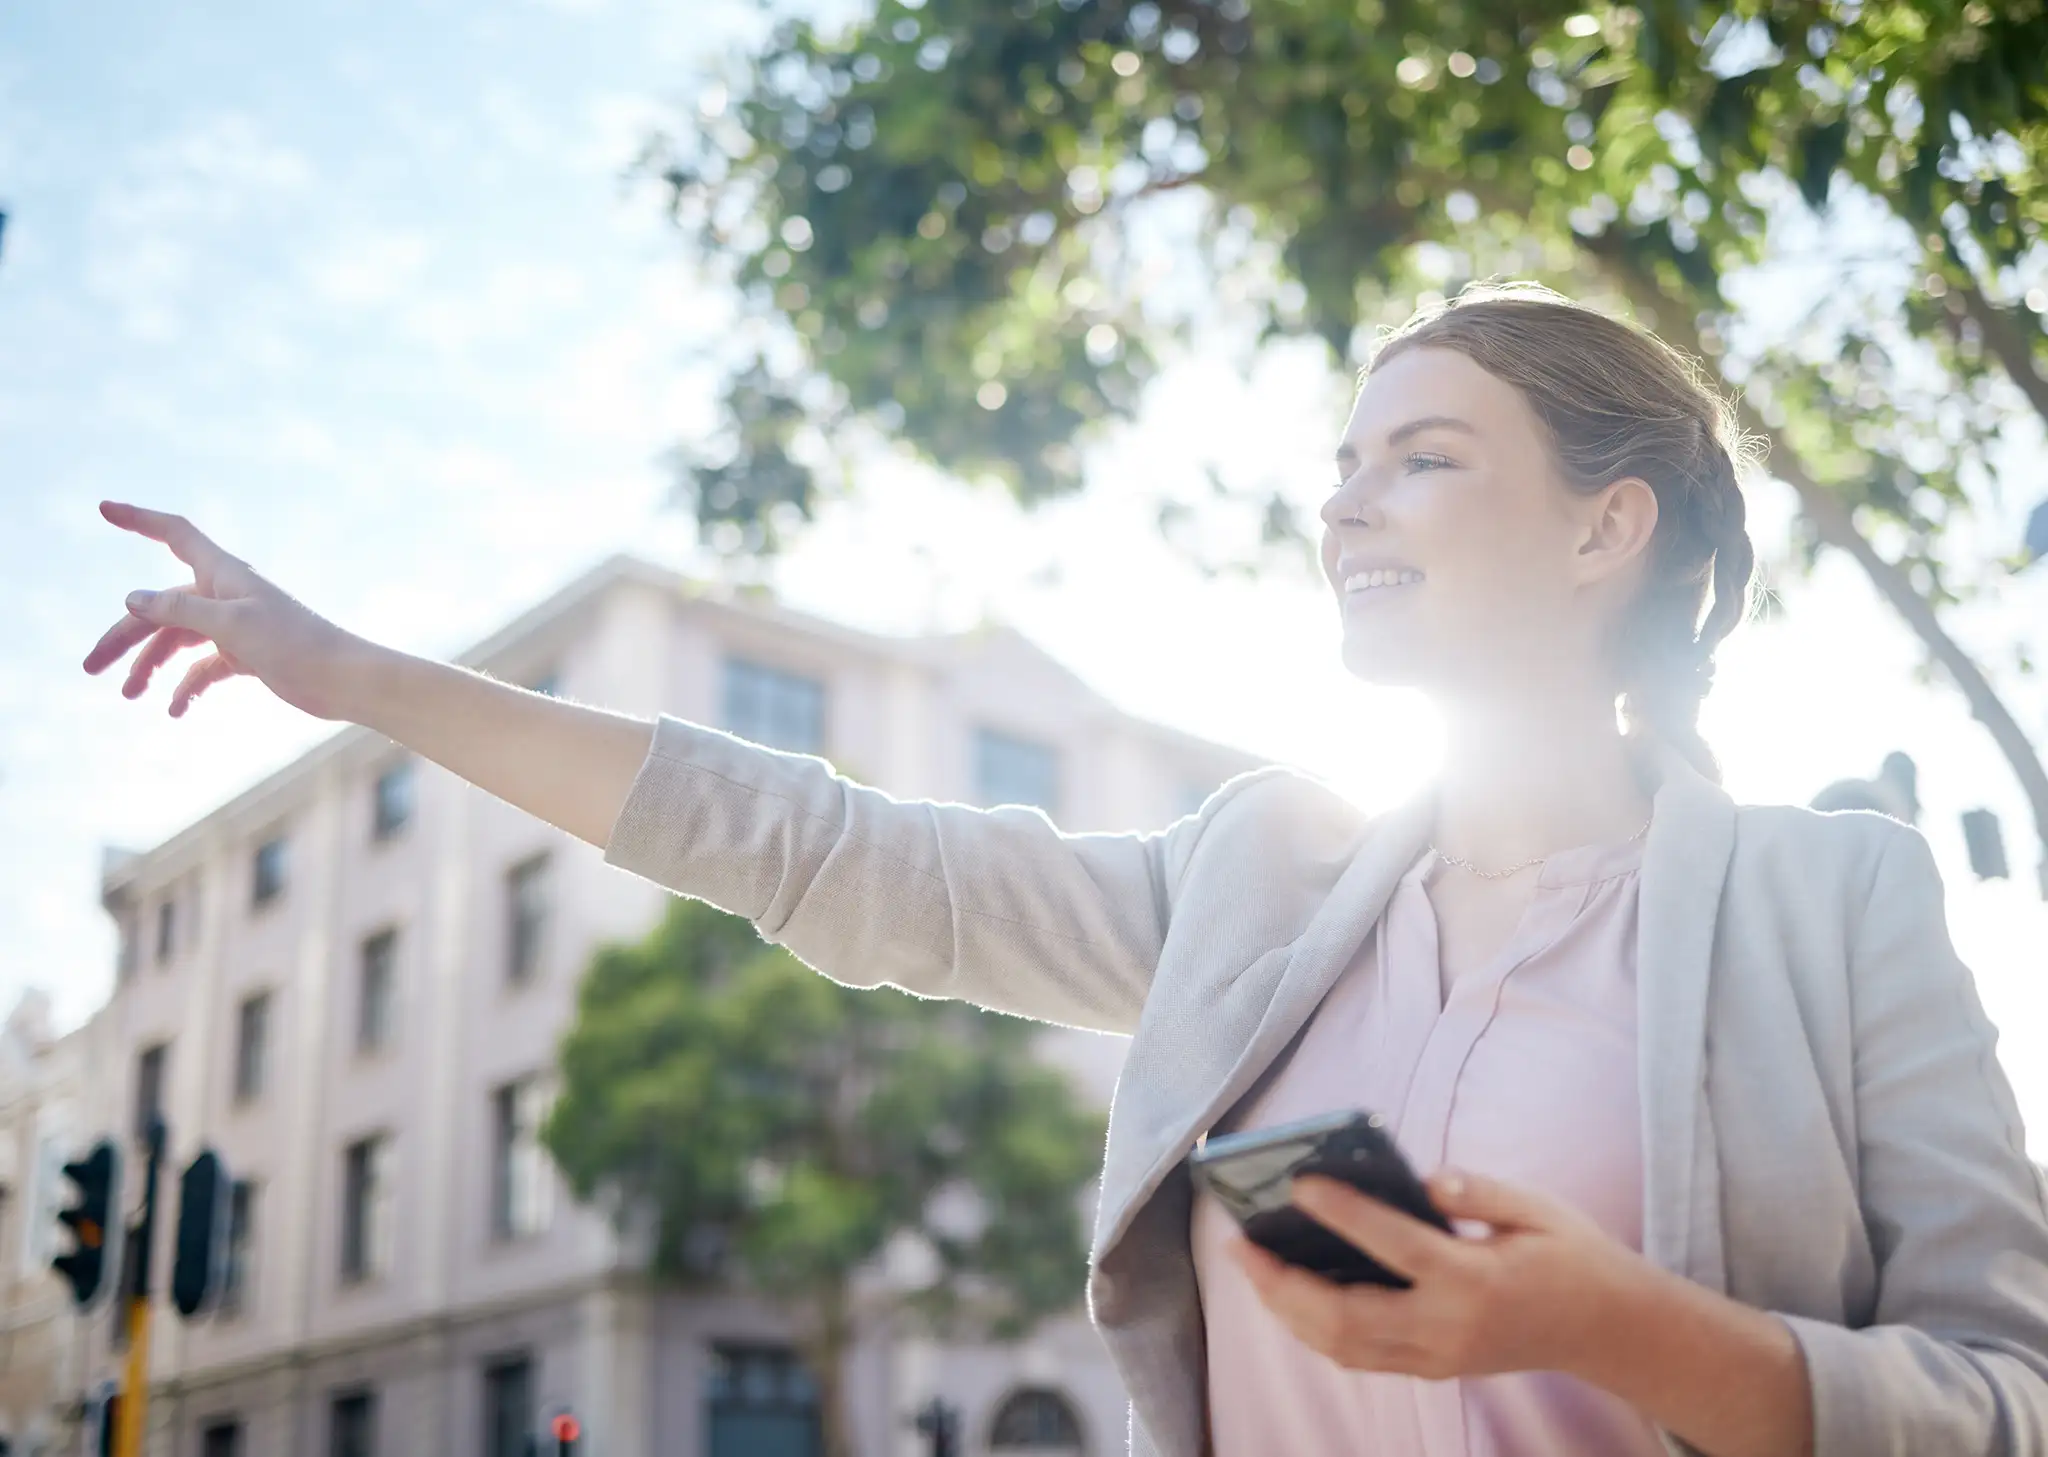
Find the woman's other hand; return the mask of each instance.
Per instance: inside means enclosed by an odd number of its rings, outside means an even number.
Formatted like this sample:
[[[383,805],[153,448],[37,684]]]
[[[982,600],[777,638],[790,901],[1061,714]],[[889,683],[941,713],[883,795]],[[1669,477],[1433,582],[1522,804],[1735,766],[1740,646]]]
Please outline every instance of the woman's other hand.
[[[367,645],[324,620],[214,543],[184,518],[120,503],[102,502],[101,513],[110,523],[162,543],[193,572],[192,584],[159,591],[137,590],[126,599],[127,614],[104,634],[84,660],[85,671],[96,675],[138,647],[122,690],[128,699],[142,696],[157,670],[184,648],[210,646],[213,651],[193,662],[171,695],[169,713],[176,718],[211,685],[238,674],[254,677],[286,702],[320,719],[347,717],[343,679],[353,649]]]
[[[1408,1290],[1328,1283],[1239,1238],[1236,1254],[1264,1304],[1304,1343],[1345,1368],[1406,1374],[1433,1380],[1524,1370],[1584,1372],[1599,1363],[1600,1343],[1628,1337],[1609,1316],[1620,1309],[1648,1264],[1581,1213],[1535,1191],[1475,1175],[1441,1171],[1427,1181],[1431,1199],[1451,1221],[1482,1221],[1491,1232],[1467,1236],[1444,1232],[1336,1181],[1312,1176],[1295,1181],[1294,1202],[1312,1217],[1413,1282]]]

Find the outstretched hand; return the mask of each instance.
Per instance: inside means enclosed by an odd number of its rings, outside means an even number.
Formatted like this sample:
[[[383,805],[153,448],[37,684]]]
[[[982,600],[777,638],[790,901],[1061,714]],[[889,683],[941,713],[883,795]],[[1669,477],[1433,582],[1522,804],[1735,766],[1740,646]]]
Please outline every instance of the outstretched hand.
[[[255,677],[285,701],[319,718],[341,718],[339,675],[349,647],[357,641],[309,610],[208,538],[184,518],[117,502],[102,502],[100,512],[112,524],[162,543],[193,572],[192,583],[159,591],[137,590],[126,598],[126,615],[104,634],[84,659],[84,671],[97,675],[141,645],[129,667],[122,694],[131,699],[142,696],[157,671],[186,647],[211,647],[211,651],[190,666],[170,697],[169,714],[180,718],[193,700],[214,684],[239,674]]]

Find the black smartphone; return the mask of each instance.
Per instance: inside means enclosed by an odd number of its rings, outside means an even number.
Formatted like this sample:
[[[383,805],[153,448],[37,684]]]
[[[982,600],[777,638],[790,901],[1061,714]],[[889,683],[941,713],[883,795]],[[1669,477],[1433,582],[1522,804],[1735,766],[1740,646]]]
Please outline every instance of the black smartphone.
[[[1451,1234],[1451,1222],[1434,1206],[1423,1183],[1385,1129],[1383,1116],[1349,1109],[1268,1128],[1210,1138],[1188,1155],[1189,1170],[1198,1185],[1214,1194],[1238,1222],[1248,1238],[1288,1262],[1337,1284],[1369,1283],[1403,1290],[1413,1284],[1290,1203],[1290,1180],[1300,1174],[1329,1176]]]

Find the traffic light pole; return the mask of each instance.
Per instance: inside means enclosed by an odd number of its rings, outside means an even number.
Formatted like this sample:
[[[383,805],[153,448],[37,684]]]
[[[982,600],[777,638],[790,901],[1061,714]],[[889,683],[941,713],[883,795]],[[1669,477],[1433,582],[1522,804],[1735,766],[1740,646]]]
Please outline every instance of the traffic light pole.
[[[142,1457],[149,1389],[150,1273],[159,1172],[166,1138],[164,1122],[158,1117],[149,1125],[141,1215],[127,1242],[125,1289],[121,1291],[127,1338],[126,1366],[115,1432],[115,1457]]]

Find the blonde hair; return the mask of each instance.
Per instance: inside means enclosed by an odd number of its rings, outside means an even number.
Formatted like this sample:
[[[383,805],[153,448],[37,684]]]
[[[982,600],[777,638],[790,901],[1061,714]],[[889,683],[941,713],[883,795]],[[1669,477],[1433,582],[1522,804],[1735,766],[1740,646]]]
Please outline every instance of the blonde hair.
[[[1698,362],[1643,328],[1613,318],[1537,284],[1471,285],[1447,302],[1420,310],[1386,338],[1361,377],[1404,351],[1425,347],[1455,350],[1520,391],[1546,428],[1562,474],[1573,488],[1591,493],[1625,477],[1639,477],[1653,489],[1660,510],[1643,590],[1619,624],[1613,648],[1618,692],[1631,733],[1654,735],[1718,783],[1719,764],[1697,730],[1699,707],[1710,688],[1717,646],[1750,614],[1755,558],[1739,476],[1753,463],[1755,448]]]

